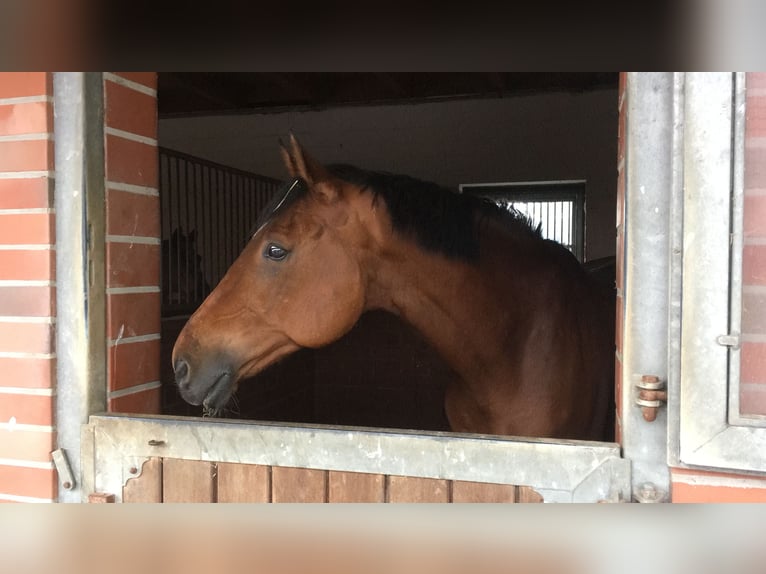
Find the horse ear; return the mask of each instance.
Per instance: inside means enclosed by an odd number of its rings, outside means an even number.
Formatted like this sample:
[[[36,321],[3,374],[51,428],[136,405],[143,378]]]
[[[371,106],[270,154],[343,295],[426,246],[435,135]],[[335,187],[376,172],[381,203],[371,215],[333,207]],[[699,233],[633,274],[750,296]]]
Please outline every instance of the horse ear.
[[[284,163],[291,177],[299,177],[305,181],[312,193],[316,195],[325,202],[331,202],[338,198],[340,190],[339,182],[334,178],[330,172],[309,154],[305,150],[291,132],[289,149],[281,142],[281,151]]]

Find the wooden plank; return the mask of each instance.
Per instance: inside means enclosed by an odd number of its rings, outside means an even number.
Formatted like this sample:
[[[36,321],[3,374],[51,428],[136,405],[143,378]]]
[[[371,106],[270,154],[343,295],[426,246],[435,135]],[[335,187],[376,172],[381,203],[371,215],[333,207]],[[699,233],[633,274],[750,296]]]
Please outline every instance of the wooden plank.
[[[400,476],[389,476],[388,481],[388,501],[394,503],[423,503],[427,502],[444,503],[449,502],[450,494],[449,481],[440,479],[436,479]]]
[[[328,502],[337,502],[380,503],[385,501],[385,475],[376,474],[330,471],[329,475]]]
[[[313,503],[326,502],[327,490],[327,471],[321,470],[313,470],[301,468],[277,467],[272,467],[272,501],[278,503],[296,502]]]
[[[223,463],[218,463],[217,481],[217,501],[223,503],[265,503],[271,501],[271,470],[269,466],[245,464]]]
[[[163,502],[215,502],[215,481],[214,477],[215,467],[214,463],[203,461],[172,459],[164,459],[162,476],[163,488]]]
[[[92,493],[88,495],[88,503],[97,503],[95,504],[104,503],[115,503],[116,499],[115,495],[110,493]]]
[[[535,491],[532,487],[524,486],[519,486],[517,492],[517,501],[520,503],[543,503],[543,497]]]
[[[463,481],[453,481],[452,488],[452,502],[459,503],[512,503],[516,502],[517,487],[513,485],[486,483]]]
[[[153,503],[162,502],[162,460],[158,457],[152,457],[144,463],[141,469],[140,475],[134,478],[128,479],[123,489],[123,493],[122,498],[124,503]]]

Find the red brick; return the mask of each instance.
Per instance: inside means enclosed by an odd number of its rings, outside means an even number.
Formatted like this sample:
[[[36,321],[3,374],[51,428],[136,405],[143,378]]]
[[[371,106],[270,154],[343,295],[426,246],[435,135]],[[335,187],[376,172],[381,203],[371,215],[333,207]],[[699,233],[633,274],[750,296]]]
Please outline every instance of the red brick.
[[[47,208],[52,206],[52,198],[53,180],[45,177],[40,178],[18,179],[0,179],[0,209],[16,209]]]
[[[615,285],[617,289],[622,290],[624,287],[624,259],[625,255],[624,244],[624,228],[620,227],[618,230],[616,240],[616,257],[615,280]]]
[[[758,137],[762,137],[766,136],[766,94],[755,97],[748,97],[746,105],[745,138]]]
[[[157,147],[112,135],[106,135],[106,172],[108,181],[158,188],[158,154]]]
[[[108,335],[109,339],[115,339],[119,336],[129,337],[159,333],[161,328],[160,318],[161,308],[161,298],[159,293],[124,294],[109,295],[107,304],[108,324]]]
[[[744,185],[745,190],[758,189],[766,189],[766,147],[750,145],[746,142],[745,153]]]
[[[618,171],[616,194],[616,221],[615,226],[618,227],[624,223],[624,209],[625,187],[625,169]]]
[[[48,171],[53,169],[54,156],[53,151],[53,142],[49,140],[34,140],[30,141],[10,141],[0,142],[0,171],[16,172],[21,171]]]
[[[12,495],[45,499],[55,499],[57,495],[57,478],[55,470],[0,465],[0,493]]]
[[[42,324],[10,323],[0,323],[0,351],[9,352],[44,353],[50,353],[54,345],[54,333],[52,325]]]
[[[623,298],[619,296],[616,297],[615,334],[615,340],[616,350],[621,354],[623,350]]]
[[[50,73],[42,72],[0,72],[0,98],[9,98],[26,97],[52,94],[52,80]]]
[[[160,380],[160,340],[152,340],[143,342],[127,343],[110,347],[108,356],[109,390],[119,390],[133,386]]]
[[[743,249],[743,285],[766,285],[766,245],[745,245]]]
[[[741,352],[740,371],[740,379],[742,383],[766,383],[766,343],[758,343],[746,342],[742,344]]]
[[[0,135],[12,135],[48,133],[52,131],[53,119],[52,105],[46,102],[0,105]]]
[[[160,238],[160,204],[158,196],[143,195],[110,189],[107,193],[107,234],[112,235],[142,236]]]
[[[113,72],[117,75],[130,81],[138,83],[150,88],[155,89],[157,88],[157,72]]]
[[[6,358],[4,357],[0,359],[0,386],[31,388],[52,388],[55,377],[56,359],[29,358]]]
[[[106,98],[105,103],[106,123],[108,127],[155,139],[157,138],[157,101],[155,97],[143,93],[113,82],[105,82]]]
[[[746,195],[744,202],[744,233],[745,237],[766,237],[766,195]]]
[[[109,412],[144,414],[161,414],[161,400],[160,388],[143,391],[128,395],[115,399],[109,400]]]
[[[740,413],[744,415],[766,415],[766,383],[761,384],[744,384],[740,386]]]
[[[53,280],[55,272],[55,256],[53,250],[0,250],[0,280]]]
[[[616,354],[615,357],[615,400],[617,413],[623,414],[622,407],[623,407],[622,400],[622,385],[623,367],[622,362]]]
[[[160,245],[117,243],[108,242],[106,247],[107,255],[107,287],[159,286],[160,278]]]
[[[766,334],[766,295],[757,293],[750,293],[744,292],[742,298],[743,311],[742,314],[742,332],[748,334]]]
[[[49,462],[51,459],[50,453],[54,450],[55,438],[55,433],[48,431],[36,431],[15,429],[11,431],[0,427],[0,458],[41,462]]]
[[[50,317],[55,316],[54,288],[46,286],[0,286],[0,316],[35,317]]]
[[[749,503],[766,502],[766,488],[742,488],[723,486],[695,485],[691,485],[679,482],[674,482],[672,488],[672,503]]]
[[[22,214],[6,214],[0,213],[0,244],[50,244],[55,243],[55,233],[52,215],[44,213]]]
[[[44,425],[53,426],[53,398],[49,396],[42,396],[15,394],[3,394],[0,403],[0,421],[6,422],[15,417],[16,423],[21,424]]]

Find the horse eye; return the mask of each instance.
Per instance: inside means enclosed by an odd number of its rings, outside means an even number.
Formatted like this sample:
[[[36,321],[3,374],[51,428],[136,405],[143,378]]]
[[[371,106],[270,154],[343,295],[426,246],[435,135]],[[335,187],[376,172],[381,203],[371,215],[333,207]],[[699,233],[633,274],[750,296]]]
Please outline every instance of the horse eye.
[[[269,244],[266,248],[264,255],[268,258],[276,261],[280,261],[284,259],[287,255],[288,251],[280,246],[275,244]]]

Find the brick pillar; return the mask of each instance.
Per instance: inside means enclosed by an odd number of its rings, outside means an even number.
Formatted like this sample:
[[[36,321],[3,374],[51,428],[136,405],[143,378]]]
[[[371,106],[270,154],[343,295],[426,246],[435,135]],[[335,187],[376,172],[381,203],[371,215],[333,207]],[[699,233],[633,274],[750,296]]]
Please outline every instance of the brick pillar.
[[[57,495],[56,479],[49,453],[54,449],[55,431],[53,399],[55,384],[55,237],[52,198],[54,160],[53,151],[52,76],[47,73],[0,73],[0,502],[17,501],[53,501]]]
[[[160,208],[158,188],[156,73],[141,73],[106,73],[104,77],[105,103],[106,176],[107,180],[106,199],[107,220],[106,225],[108,375],[109,410],[115,412],[160,413]]]
[[[618,158],[617,181],[616,216],[616,316],[615,335],[616,339],[615,370],[616,424],[615,433],[616,441],[622,443],[622,396],[624,309],[624,261],[625,251],[624,233],[626,180],[625,176],[626,166],[626,146],[627,86],[627,72],[621,72],[619,76],[618,103]]]

